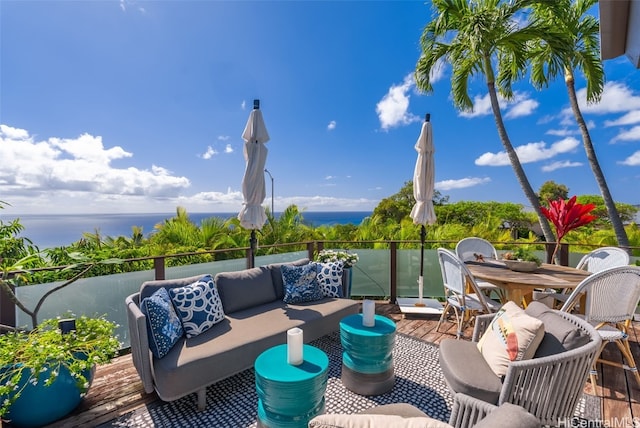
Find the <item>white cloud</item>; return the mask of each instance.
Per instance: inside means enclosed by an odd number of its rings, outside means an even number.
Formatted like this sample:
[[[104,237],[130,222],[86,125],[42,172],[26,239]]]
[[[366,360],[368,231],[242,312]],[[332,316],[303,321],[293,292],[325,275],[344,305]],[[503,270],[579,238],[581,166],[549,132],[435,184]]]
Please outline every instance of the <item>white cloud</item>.
[[[537,101],[528,97],[528,94],[524,93],[515,92],[513,99],[509,101],[498,95],[498,102],[501,109],[504,113],[504,118],[509,119],[531,115],[539,105]],[[488,93],[483,96],[477,95],[473,98],[473,103],[474,107],[472,112],[460,112],[459,116],[469,118],[485,116],[493,114],[491,104],[490,96]]]
[[[638,110],[631,111],[619,118],[615,120],[608,120],[603,123],[605,127],[617,126],[630,125],[640,123],[640,109]]]
[[[584,164],[580,162],[562,161],[558,161],[552,163],[548,165],[543,166],[541,169],[545,172],[550,172],[559,169],[567,168],[572,167],[578,167],[583,165]]]
[[[552,144],[548,149],[545,142],[530,143],[525,145],[519,146],[514,148],[517,154],[519,159],[522,164],[534,162],[551,158],[559,154],[571,152],[580,144],[578,140],[572,137],[568,137],[564,139]],[[489,152],[482,154],[479,158],[475,160],[475,164],[481,166],[505,166],[511,164],[507,154],[504,150],[497,153],[493,153]]]
[[[6,199],[19,198],[32,198],[37,201],[40,197],[47,197],[55,202],[57,193],[75,197],[90,197],[92,201],[107,197],[120,196],[138,196],[169,197],[177,195],[179,191],[190,186],[190,181],[185,177],[175,177],[166,169],[152,164],[151,170],[132,167],[116,168],[111,165],[111,161],[132,157],[132,153],[127,152],[118,146],[107,148],[103,147],[102,138],[84,134],[74,139],[53,137],[42,141],[35,141],[25,130],[2,126],[0,132],[0,181],[3,185],[3,195]]]
[[[567,128],[563,128],[561,129],[553,129],[549,130],[544,134],[562,137],[578,134],[576,130],[571,130]]]
[[[221,135],[217,137],[217,140],[222,141],[228,141],[230,138],[230,136],[226,135]]]
[[[485,184],[490,182],[492,180],[489,178],[470,177],[466,178],[454,180],[445,180],[435,183],[435,188],[441,191],[445,191],[454,189],[458,189],[472,187],[479,185]]]
[[[640,125],[632,128],[628,130],[623,130],[616,136],[611,140],[611,144],[620,141],[640,141]]]
[[[530,99],[523,99],[521,100],[517,100],[510,106],[504,117],[508,119],[532,115],[531,114],[535,111],[539,104],[536,100]]]
[[[330,131],[335,129],[337,124],[335,120],[331,120],[333,121],[330,121],[327,127],[328,130]]]
[[[207,149],[203,155],[202,153],[201,157],[204,159],[211,159],[214,155],[218,154],[218,152],[214,150],[212,146],[208,146]]]
[[[391,86],[388,92],[376,106],[376,110],[382,129],[386,130],[392,127],[394,127],[420,121],[421,119],[408,111],[410,95],[407,94],[415,84],[411,73],[404,78],[403,84]]]
[[[640,95],[634,95],[632,90],[624,84],[619,82],[606,82],[600,102],[595,104],[587,104],[586,99],[586,88],[579,89],[576,94],[578,99],[580,109],[583,113],[604,114],[620,112],[626,112],[640,109]],[[570,112],[570,108],[566,109]]]
[[[630,166],[640,166],[640,151],[637,151],[623,161],[617,163],[625,165]]]
[[[229,154],[234,152],[234,150],[231,144],[227,144],[225,147],[224,153],[225,153]]]

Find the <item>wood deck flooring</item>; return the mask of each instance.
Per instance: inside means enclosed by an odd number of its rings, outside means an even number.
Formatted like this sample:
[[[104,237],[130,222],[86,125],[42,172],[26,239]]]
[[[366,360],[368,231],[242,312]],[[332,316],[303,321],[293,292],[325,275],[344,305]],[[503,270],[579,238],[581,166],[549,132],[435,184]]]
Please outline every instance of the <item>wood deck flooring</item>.
[[[154,394],[146,394],[135,370],[130,355],[124,355],[115,359],[111,364],[98,367],[92,387],[77,409],[69,416],[49,426],[49,428],[92,427],[106,422],[160,399]],[[600,364],[596,393],[603,398],[602,403],[603,426],[633,426],[634,417],[640,422],[640,387],[633,376],[625,370]],[[376,308],[376,313],[388,316],[396,322],[398,332],[410,335],[432,343],[438,343],[444,338],[455,337],[455,323],[444,323],[440,332],[435,332],[437,316],[409,316],[405,317],[401,314],[397,305],[379,302]],[[634,323],[631,333],[632,349],[636,361],[640,363],[640,323]],[[621,361],[621,357],[615,345],[609,345],[605,352],[608,359]],[[588,381],[585,386],[585,392],[593,394],[592,385]],[[470,338],[472,331],[470,327],[465,333],[466,338]],[[11,426],[4,423],[3,428]]]

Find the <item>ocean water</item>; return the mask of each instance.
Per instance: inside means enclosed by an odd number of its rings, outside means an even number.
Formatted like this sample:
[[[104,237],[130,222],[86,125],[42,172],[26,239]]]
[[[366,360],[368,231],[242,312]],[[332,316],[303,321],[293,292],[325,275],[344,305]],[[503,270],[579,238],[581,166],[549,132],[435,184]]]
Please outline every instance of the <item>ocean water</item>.
[[[84,233],[94,233],[98,231],[103,236],[117,237],[122,236],[131,236],[133,226],[142,227],[143,234],[147,236],[154,231],[154,226],[169,218],[175,217],[175,213],[159,213],[155,214],[97,214],[63,215],[31,214],[16,216],[0,215],[0,220],[6,223],[18,217],[24,229],[20,236],[28,238],[41,249],[50,248],[69,245],[81,239]],[[372,212],[306,212],[302,213],[304,222],[313,226],[343,224],[352,224],[359,225],[365,217],[370,216]],[[198,226],[203,218],[220,217],[224,219],[235,217],[238,213],[190,213],[189,218]]]

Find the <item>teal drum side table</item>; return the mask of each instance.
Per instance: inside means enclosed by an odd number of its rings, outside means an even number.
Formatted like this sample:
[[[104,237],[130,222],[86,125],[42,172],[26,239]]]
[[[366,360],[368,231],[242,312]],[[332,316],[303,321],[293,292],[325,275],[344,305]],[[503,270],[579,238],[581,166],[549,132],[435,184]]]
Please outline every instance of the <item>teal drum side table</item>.
[[[270,348],[259,355],[254,363],[256,388],[258,399],[258,427],[269,428],[306,428],[310,419],[324,412],[325,404],[324,395],[327,383],[329,359],[323,351],[310,345],[304,345],[303,350],[304,361],[299,365],[291,365],[287,363],[287,345],[283,344]]]
[[[366,396],[382,394],[392,389],[395,384],[395,378],[393,362],[393,351],[396,327],[393,321],[381,315],[375,315],[375,325],[371,327],[363,327],[363,314],[356,314],[343,318],[340,323],[340,333],[343,355],[341,379],[344,386],[355,393]]]

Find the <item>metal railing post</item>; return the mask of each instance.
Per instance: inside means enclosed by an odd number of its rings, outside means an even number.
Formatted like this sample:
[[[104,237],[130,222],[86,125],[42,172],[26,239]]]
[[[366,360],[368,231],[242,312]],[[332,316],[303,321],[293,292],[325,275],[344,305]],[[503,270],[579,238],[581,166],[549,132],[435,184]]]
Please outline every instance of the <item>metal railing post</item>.
[[[162,257],[158,257],[154,258],[154,262],[155,278],[157,280],[162,280],[166,279],[165,276],[165,268],[164,257],[160,256]]]
[[[394,304],[396,302],[397,292],[397,242],[393,241],[390,244],[390,303]]]

